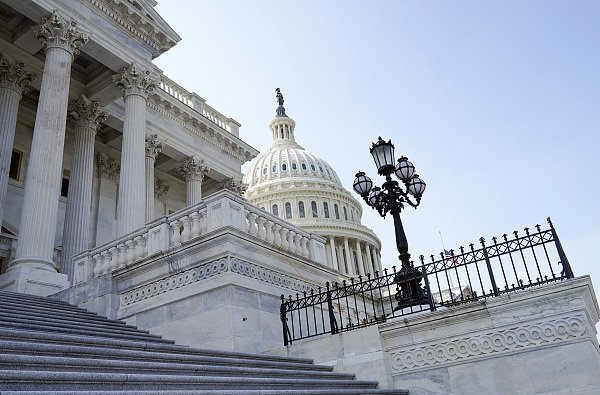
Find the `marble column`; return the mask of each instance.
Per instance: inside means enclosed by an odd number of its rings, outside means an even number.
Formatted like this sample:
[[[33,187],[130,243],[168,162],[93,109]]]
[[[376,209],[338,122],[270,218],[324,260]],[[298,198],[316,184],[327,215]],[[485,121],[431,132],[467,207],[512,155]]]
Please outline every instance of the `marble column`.
[[[352,275],[356,274],[354,270],[354,263],[351,256],[350,251],[348,239],[349,238],[345,237],[343,239],[344,252],[346,264],[347,264],[348,272],[347,274]]]
[[[98,102],[92,101],[82,95],[79,99],[73,102],[69,114],[74,119],[74,145],[70,179],[65,214],[63,234],[62,265],[62,272],[67,274],[69,281],[73,284],[74,275],[73,256],[89,248],[89,232],[91,212],[90,204],[92,197],[92,189],[94,158],[94,144],[97,128],[107,117],[107,113],[101,110]]]
[[[184,177],[186,182],[186,205],[191,206],[200,202],[202,197],[201,193],[202,181],[210,169],[204,162],[204,160],[199,160],[196,158],[191,156],[184,159],[180,164],[178,168],[180,172]]]
[[[381,274],[382,270],[382,267],[380,253],[376,248],[374,251],[374,256],[376,261],[377,271],[378,269]]]
[[[34,77],[33,74],[25,69],[24,63],[12,60],[4,55],[0,54],[0,226],[2,225],[6,193],[7,189],[12,152],[16,126],[18,109],[20,100],[23,93],[25,93]]]
[[[154,174],[155,159],[162,150],[162,144],[158,139],[158,135],[146,135],[145,141],[146,157],[145,161],[146,187],[146,215],[145,219],[146,223],[151,222],[154,218],[154,200],[155,196],[154,189],[155,185]]]
[[[357,239],[355,244],[357,257],[357,264],[359,273],[358,274],[363,277],[365,276],[364,262],[363,259],[362,253],[361,242]]]
[[[77,30],[75,22],[67,22],[54,11],[51,16],[42,20],[42,24],[33,29],[35,34],[45,45],[45,61],[40,90],[30,156],[26,177],[18,246],[16,257],[8,271],[18,270],[31,286],[27,289],[26,284],[21,283],[24,288],[22,292],[42,294],[54,292],[67,284],[66,277],[44,276],[44,284],[33,285],[41,274],[35,270],[56,273],[56,267],[52,260],[59,199],[62,175],[62,163],[71,69],[71,64],[80,47],[88,41],[88,37]]]
[[[125,115],[123,129],[123,139],[121,151],[121,171],[120,176],[117,215],[117,237],[127,234],[144,226],[146,217],[146,199],[140,199],[140,195],[145,193],[145,146],[146,124],[146,109],[147,99],[157,85],[157,81],[150,77],[150,72],[142,70],[135,64],[131,64],[130,66],[121,70],[120,74],[114,77],[115,84],[121,88],[125,104]]]
[[[337,258],[335,242],[335,240],[334,236],[329,236],[329,242],[330,246],[332,263],[332,267],[337,270],[340,271],[339,262],[338,264]]]
[[[120,175],[120,162],[110,157],[104,153],[97,153],[96,158],[98,180],[96,220],[96,232],[95,245],[99,246],[115,239],[116,231],[116,204],[118,192],[117,186]]]
[[[374,267],[372,259],[372,249],[370,244],[368,243],[366,243],[366,253],[368,270],[374,277],[375,275],[375,271],[378,270]]]

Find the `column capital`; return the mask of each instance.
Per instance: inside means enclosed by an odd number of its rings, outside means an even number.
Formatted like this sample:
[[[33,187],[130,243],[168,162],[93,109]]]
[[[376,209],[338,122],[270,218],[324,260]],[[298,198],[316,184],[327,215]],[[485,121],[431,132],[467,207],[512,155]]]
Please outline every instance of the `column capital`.
[[[151,77],[149,70],[141,70],[134,62],[127,67],[121,69],[120,74],[114,76],[113,80],[122,91],[123,97],[126,97],[130,95],[138,95],[147,99],[149,95],[153,92],[158,83],[155,79]]]
[[[166,182],[162,180],[157,178],[154,182],[154,195],[157,200],[164,202],[166,201],[166,196],[170,188],[170,187]]]
[[[14,90],[21,95],[22,94],[27,92],[30,88],[30,84],[35,77],[33,73],[29,72],[25,67],[24,63],[19,61],[14,61],[5,55],[0,53],[0,88],[6,88]]]
[[[178,168],[179,172],[183,175],[186,181],[193,180],[203,181],[204,176],[207,174],[210,169],[208,165],[203,161],[205,160],[200,160],[192,156],[189,156],[180,162]]]
[[[35,35],[41,42],[45,44],[46,50],[53,48],[58,48],[66,50],[73,55],[79,54],[79,47],[85,45],[89,40],[89,36],[77,29],[77,23],[73,21],[67,21],[58,14],[57,10],[53,10],[51,15],[46,18],[42,18],[41,24],[37,25],[33,30]]]
[[[217,188],[222,189],[226,189],[236,193],[240,194],[244,193],[247,189],[248,185],[244,183],[240,180],[237,180],[233,178],[228,178],[218,184]]]
[[[162,142],[158,138],[157,134],[152,135],[148,134],[145,137],[145,141],[146,157],[153,158],[151,159],[156,159],[157,155],[161,152],[163,147]]]
[[[120,163],[116,160],[103,153],[99,153],[97,156],[97,165],[100,177],[104,177],[116,182],[118,180],[120,172]]]
[[[77,99],[72,101],[68,114],[73,121],[76,127],[88,127],[96,130],[99,124],[105,121],[108,115],[99,105],[98,101],[93,101],[89,99],[84,95],[82,95]]]

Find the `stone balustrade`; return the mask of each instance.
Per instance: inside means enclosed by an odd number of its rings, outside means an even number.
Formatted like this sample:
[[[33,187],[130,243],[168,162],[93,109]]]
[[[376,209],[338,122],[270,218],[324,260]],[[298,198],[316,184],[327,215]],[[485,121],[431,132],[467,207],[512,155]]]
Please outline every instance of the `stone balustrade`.
[[[262,243],[272,246],[285,252],[295,254],[325,265],[325,240],[319,236],[308,233],[252,205],[240,196],[228,190],[223,190],[209,196],[200,203],[154,221],[139,229],[103,245],[74,256],[75,268],[75,285],[94,277],[105,275],[165,252],[173,253],[182,246],[203,237],[207,233],[231,227],[255,237]]]
[[[160,89],[176,99],[180,102],[193,109],[209,120],[223,129],[238,136],[239,132],[239,124],[234,120],[225,116],[218,111],[207,104],[206,101],[196,94],[188,91],[175,82],[170,79],[163,74],[160,77],[160,81],[159,85]]]

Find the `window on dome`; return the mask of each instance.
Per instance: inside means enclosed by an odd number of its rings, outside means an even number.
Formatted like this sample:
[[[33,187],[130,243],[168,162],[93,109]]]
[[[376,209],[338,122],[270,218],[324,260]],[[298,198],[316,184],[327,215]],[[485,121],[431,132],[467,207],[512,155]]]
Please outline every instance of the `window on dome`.
[[[307,170],[307,167],[305,163],[303,163],[301,164],[302,170]]]
[[[277,204],[273,204],[272,207],[272,214],[276,216],[279,216],[278,210],[278,206]]]
[[[277,166],[276,164],[272,166],[272,172],[275,173],[277,172]]]
[[[330,218],[330,216],[328,204],[329,203],[325,202],[323,204],[324,214],[325,218]]]
[[[263,175],[266,175],[267,173],[267,167],[264,167],[263,170]]]
[[[319,166],[320,172],[323,173],[324,173],[323,167],[321,166]]]
[[[318,216],[318,212],[317,205],[315,201],[312,201],[311,204],[312,217],[315,218],[319,217]]]
[[[288,164],[284,163],[282,165],[282,171],[286,171],[287,169],[287,165]]]
[[[285,218],[287,219],[291,219],[292,217],[291,203],[287,202],[285,204]]]
[[[314,165],[312,163],[311,165],[311,169],[312,171],[316,171],[316,169]]]
[[[304,204],[301,200],[298,204],[299,212],[299,217],[301,218],[305,218],[305,209]]]
[[[334,212],[335,218],[339,220],[340,218],[339,213],[339,209],[337,204],[334,204]]]
[[[292,170],[297,170],[297,164],[296,163],[292,163]]]
[[[343,207],[344,220],[346,220],[347,222],[348,218],[347,211],[346,207]]]
[[[329,168],[326,168],[327,174],[330,175],[331,175]]]

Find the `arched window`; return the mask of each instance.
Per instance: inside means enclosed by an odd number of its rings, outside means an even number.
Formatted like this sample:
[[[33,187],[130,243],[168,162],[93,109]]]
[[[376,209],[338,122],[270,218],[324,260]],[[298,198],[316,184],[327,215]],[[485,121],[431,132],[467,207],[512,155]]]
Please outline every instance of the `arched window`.
[[[315,201],[312,201],[311,204],[312,217],[315,218],[319,217],[318,216],[318,212],[317,205]]]
[[[322,166],[319,166],[320,172],[323,173],[324,171]]]
[[[277,166],[275,163],[272,167],[272,172],[275,173],[277,172]]]
[[[302,170],[306,170],[307,168],[306,164],[304,163],[301,164]]]
[[[324,214],[325,218],[330,218],[328,203],[326,202],[323,203]]]
[[[298,204],[299,212],[299,217],[301,218],[305,218],[305,209],[304,204],[301,200]]]
[[[292,163],[292,170],[297,170],[297,164],[296,163]]]
[[[344,220],[346,220],[347,222],[348,218],[347,211],[346,207],[343,207]]]
[[[339,209],[337,204],[334,204],[334,212],[335,218],[339,220],[340,218],[339,213]]]
[[[287,202],[285,204],[285,218],[287,219],[291,219],[292,217],[291,203]]]
[[[311,164],[311,169],[312,171],[316,171],[316,169],[314,165],[315,164]]]
[[[267,167],[264,167],[262,172],[264,176],[265,175],[267,174]]]
[[[284,163],[282,165],[282,171],[286,171],[287,169],[287,165],[288,164]]]
[[[276,216],[279,216],[278,210],[278,206],[277,204],[273,204],[272,207],[272,214]]]

